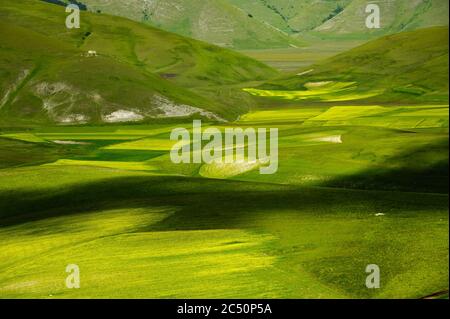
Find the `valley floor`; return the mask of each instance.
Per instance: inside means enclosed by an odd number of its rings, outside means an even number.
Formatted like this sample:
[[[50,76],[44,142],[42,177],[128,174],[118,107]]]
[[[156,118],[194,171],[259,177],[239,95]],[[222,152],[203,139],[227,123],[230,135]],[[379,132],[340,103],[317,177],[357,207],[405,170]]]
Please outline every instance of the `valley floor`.
[[[171,130],[176,127],[191,127],[193,123],[83,127],[51,127],[1,132],[0,147],[0,298],[420,298],[448,289],[448,106],[423,105],[390,107],[372,106],[340,106],[263,110],[250,113],[233,124],[219,126],[279,128],[279,172],[272,176],[262,176],[257,169],[247,167],[228,169],[200,164],[176,165],[169,160]],[[381,289],[366,289],[366,267],[375,263],[381,268]],[[67,289],[65,285],[67,264],[80,266],[81,289]]]
[[[310,40],[307,47],[294,47],[282,49],[271,49],[249,50],[244,50],[240,52],[283,72],[294,72],[300,69],[314,64],[325,59],[329,58],[358,46],[365,42],[364,40],[343,40],[339,41],[325,40]]]

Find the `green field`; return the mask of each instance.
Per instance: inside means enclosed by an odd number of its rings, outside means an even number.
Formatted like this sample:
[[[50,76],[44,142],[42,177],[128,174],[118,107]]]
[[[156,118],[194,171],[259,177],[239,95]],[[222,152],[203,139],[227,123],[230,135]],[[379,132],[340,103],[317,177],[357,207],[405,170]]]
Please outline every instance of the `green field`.
[[[48,149],[39,156],[23,158],[16,152],[21,168],[10,157],[8,167],[0,171],[0,235],[3,250],[0,254],[0,296],[4,298],[92,298],[96,297],[159,298],[211,298],[418,298],[448,289],[448,106],[318,107],[252,112],[232,126],[253,127],[278,127],[280,131],[280,168],[276,175],[264,178],[255,167],[234,174],[230,167],[210,169],[201,164],[171,165],[168,155],[168,136],[174,124],[142,125],[111,127],[51,127],[31,130],[26,133],[8,132],[0,137],[1,146],[26,148],[25,154]],[[377,263],[382,270],[382,289],[369,291],[365,286],[365,265]],[[79,265],[81,272],[81,289],[71,290],[65,288],[65,266],[72,263]],[[179,127],[191,127],[192,123],[178,123]],[[73,144],[55,144],[55,139]]]
[[[357,39],[346,39],[338,41],[334,39],[321,39],[313,37],[314,38],[308,38],[308,45],[296,48],[292,47],[288,48],[249,50],[241,50],[240,52],[283,72],[294,73],[300,69],[305,68],[325,59],[346,51],[359,45],[365,42],[365,40]]]

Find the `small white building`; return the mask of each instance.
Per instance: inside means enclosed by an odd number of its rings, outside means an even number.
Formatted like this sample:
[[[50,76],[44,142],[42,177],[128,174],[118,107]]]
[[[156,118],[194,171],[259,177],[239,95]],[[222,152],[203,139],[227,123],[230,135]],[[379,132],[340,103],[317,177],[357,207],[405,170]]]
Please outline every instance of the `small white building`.
[[[95,57],[97,56],[97,52],[94,50],[89,50],[87,54],[88,57]]]

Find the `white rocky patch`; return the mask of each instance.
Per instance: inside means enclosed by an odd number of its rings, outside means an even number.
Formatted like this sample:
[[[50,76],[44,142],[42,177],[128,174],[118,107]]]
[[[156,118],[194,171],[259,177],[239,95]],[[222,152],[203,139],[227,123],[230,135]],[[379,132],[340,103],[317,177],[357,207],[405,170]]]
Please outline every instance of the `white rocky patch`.
[[[43,107],[48,113],[54,117],[56,117],[53,113],[53,109],[63,104],[69,103],[73,104],[76,99],[75,97],[78,93],[74,88],[69,85],[62,82],[49,83],[47,82],[41,82],[36,85],[34,90],[37,96],[41,98],[43,103]],[[70,116],[64,122],[70,122]],[[57,120],[60,121],[65,118]]]
[[[87,116],[80,114],[73,114],[66,116],[57,118],[57,121],[64,124],[83,124],[87,123],[89,119],[88,118]]]
[[[66,112],[76,105],[79,100],[82,99],[84,94],[70,85],[63,82],[47,83],[49,82],[42,82],[35,85],[34,90],[37,96],[41,98],[43,104],[43,108],[48,112],[49,116],[53,118],[57,122],[63,124],[84,124],[88,122],[90,118],[88,116],[81,114],[62,114],[55,109],[64,104]],[[87,93],[86,95],[95,102],[98,102],[102,100],[101,96],[95,93]]]
[[[72,109],[76,109],[77,105],[81,100],[84,104],[86,100],[91,101],[93,105],[103,105],[107,103],[97,91],[83,92],[68,84],[63,82],[56,82],[52,83],[46,82],[41,82],[34,85],[34,92],[42,101],[43,105],[43,109],[47,111],[49,116],[57,122],[63,124],[83,124],[89,122],[89,116],[81,114],[70,114]],[[148,110],[146,109],[135,108],[131,110],[124,106],[118,105],[108,105],[114,109],[111,113],[103,115],[102,120],[107,123],[134,122],[143,120],[147,117],[152,118],[169,118],[186,117],[198,114],[211,120],[222,122],[226,122],[224,119],[213,113],[200,108],[184,104],[179,104],[172,101],[166,97],[161,95],[155,95]]]
[[[62,92],[74,91],[74,90],[71,86],[66,84],[62,82],[49,83],[47,82],[40,82],[42,83],[38,83],[35,87],[35,90],[39,97],[44,96],[53,95]]]
[[[93,99],[96,103],[100,103],[103,102],[103,99],[101,95],[97,93],[93,93],[89,94],[89,97]]]
[[[154,99],[155,104],[157,109],[162,113],[156,117],[160,118],[183,117],[190,116],[195,114],[199,114],[205,117],[216,121],[225,122],[225,120],[213,113],[199,108],[187,105],[181,104],[177,104],[162,96],[156,95]]]
[[[134,122],[139,121],[144,119],[144,116],[133,111],[123,110],[119,110],[103,117],[104,121],[109,123],[130,122]]]

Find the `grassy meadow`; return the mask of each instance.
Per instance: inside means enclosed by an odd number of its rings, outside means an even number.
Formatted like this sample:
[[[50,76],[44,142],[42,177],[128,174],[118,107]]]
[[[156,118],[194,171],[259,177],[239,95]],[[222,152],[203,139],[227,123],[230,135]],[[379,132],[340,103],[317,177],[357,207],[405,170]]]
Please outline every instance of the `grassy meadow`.
[[[0,136],[1,149],[16,149],[12,154],[2,154],[0,194],[0,236],[3,248],[0,254],[0,296],[4,298],[195,298],[419,298],[448,289],[448,183],[448,106],[337,106],[255,111],[224,127],[279,127],[279,172],[272,176],[261,175],[255,167],[230,168],[224,167],[209,168],[201,164],[172,164],[169,158],[171,130],[175,127],[191,127],[193,123],[35,128],[24,132],[6,132]],[[375,290],[365,288],[365,265],[377,263],[382,270],[382,288]],[[81,289],[70,290],[65,287],[65,266],[71,263],[79,264],[81,271]]]

